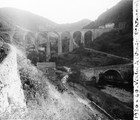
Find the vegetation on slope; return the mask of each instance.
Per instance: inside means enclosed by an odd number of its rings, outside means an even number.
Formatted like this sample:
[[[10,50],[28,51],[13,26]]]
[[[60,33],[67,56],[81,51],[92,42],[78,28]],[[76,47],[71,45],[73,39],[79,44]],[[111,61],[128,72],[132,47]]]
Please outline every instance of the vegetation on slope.
[[[7,55],[9,51],[9,47],[6,43],[5,45],[1,39],[0,40],[0,64],[2,62]]]
[[[97,28],[102,25],[105,25],[107,23],[115,23],[116,26],[114,27],[119,27],[117,26],[119,22],[126,22],[130,24],[132,24],[133,15],[132,6],[132,0],[121,0],[117,5],[109,9],[100,15],[97,20],[96,20],[92,22],[83,28],[90,29]]]
[[[89,47],[93,49],[105,52],[116,55],[129,58],[132,59],[133,59],[133,37],[132,30],[126,29],[128,30],[123,31],[119,31],[113,30],[110,32],[105,33],[100,36],[93,41],[91,42],[89,42]]]
[[[76,97],[71,93],[71,94],[67,92],[63,93],[63,94],[57,91],[56,87],[50,83],[46,76],[33,65],[30,62],[24,55],[21,51],[18,51],[17,61],[18,63],[18,68],[20,73],[20,77],[22,84],[22,88],[23,88],[26,99],[27,107],[28,111],[23,110],[19,111],[19,110],[12,111],[12,113],[5,113],[0,115],[0,119],[9,120],[13,119],[28,120],[54,120],[72,120],[70,119],[77,120],[83,120],[81,119],[88,120],[96,120],[96,113],[91,111],[88,107],[78,101]]]
[[[95,51],[91,51],[83,48],[78,48],[76,49],[72,52],[67,53],[51,59],[50,61],[55,61],[57,65],[67,66],[76,68],[80,69],[81,68],[89,68],[103,66],[114,65],[127,63],[131,62],[123,59],[110,56],[108,56],[105,54],[100,53]]]
[[[108,23],[115,23],[115,28],[118,28],[119,23],[122,22],[126,23],[124,28],[122,30],[116,31],[118,30],[114,30],[110,32],[108,32],[103,34],[97,38],[92,42],[89,42],[88,45],[86,45],[93,49],[109,53],[114,54],[120,56],[126,57],[132,59],[133,57],[133,24],[132,5],[132,0],[121,0],[117,5],[111,8],[105,12],[101,14],[98,18],[98,19],[86,26],[84,28],[90,29],[97,28],[102,25],[104,25]],[[91,38],[90,35],[88,36],[86,36],[86,40],[88,40],[90,41]]]

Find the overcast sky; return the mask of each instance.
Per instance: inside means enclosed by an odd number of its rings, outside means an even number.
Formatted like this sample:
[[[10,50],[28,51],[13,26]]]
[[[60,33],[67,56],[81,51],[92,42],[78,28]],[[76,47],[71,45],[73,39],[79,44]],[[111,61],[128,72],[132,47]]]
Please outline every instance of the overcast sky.
[[[43,16],[57,23],[70,23],[78,21],[82,19],[86,19],[95,20],[100,14],[118,3],[121,0],[0,0],[0,7],[13,7],[29,11],[36,14]]]

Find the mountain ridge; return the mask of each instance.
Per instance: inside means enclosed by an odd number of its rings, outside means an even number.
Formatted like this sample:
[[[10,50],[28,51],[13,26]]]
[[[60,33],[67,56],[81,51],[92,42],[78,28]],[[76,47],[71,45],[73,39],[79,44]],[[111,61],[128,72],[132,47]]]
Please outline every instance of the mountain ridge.
[[[108,23],[115,23],[115,27],[118,27],[118,23],[121,22],[126,22],[130,24],[130,21],[132,25],[133,13],[133,4],[132,0],[121,0],[121,1],[111,8],[104,12],[100,15],[99,16],[95,21],[93,21],[86,26],[84,26],[84,29],[91,29],[98,28],[100,26],[104,25]]]
[[[1,19],[2,18],[9,23],[13,25],[15,25],[28,29],[32,31],[47,30],[51,31],[52,30],[61,30],[65,29],[67,30],[78,29],[82,29],[83,27],[84,26],[90,23],[91,21],[87,19],[84,19],[73,23],[65,24],[59,24],[52,21],[42,16],[34,14],[34,13],[27,11],[15,8],[7,7],[3,8],[0,8],[0,21]]]

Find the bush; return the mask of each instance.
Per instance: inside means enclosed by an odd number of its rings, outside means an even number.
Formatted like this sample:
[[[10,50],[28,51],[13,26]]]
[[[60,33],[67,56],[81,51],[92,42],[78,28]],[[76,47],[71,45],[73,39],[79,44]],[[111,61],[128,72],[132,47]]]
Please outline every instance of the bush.
[[[80,74],[81,76],[80,70],[77,69],[71,72],[73,73],[69,75],[68,82],[76,83],[80,83],[80,76],[81,78]]]
[[[23,88],[26,100],[27,103],[30,100],[36,100],[38,103],[38,98],[41,97],[43,97],[45,100],[47,96],[47,87],[46,83],[43,78],[43,73],[41,71],[37,70],[37,68],[33,65],[31,63],[21,51],[18,51],[17,61],[18,63],[18,67],[20,75],[21,82],[22,84],[22,88]]]
[[[23,68],[19,70],[20,74],[20,77],[22,85],[22,89],[23,88],[26,100],[28,103],[28,100],[35,100],[39,99],[36,97],[43,97],[45,100],[47,96],[47,91],[45,82],[43,82],[42,77],[39,76],[37,77],[38,76],[34,77],[34,76],[32,77],[30,73],[31,72]],[[37,79],[39,80],[36,80]],[[40,96],[37,96],[38,95]]]

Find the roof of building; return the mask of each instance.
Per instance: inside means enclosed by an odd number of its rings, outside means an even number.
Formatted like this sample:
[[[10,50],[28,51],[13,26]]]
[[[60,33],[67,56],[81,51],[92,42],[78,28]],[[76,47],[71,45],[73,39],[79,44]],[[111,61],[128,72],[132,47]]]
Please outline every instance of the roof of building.
[[[37,67],[40,68],[55,68],[56,66],[55,62],[37,62]]]

